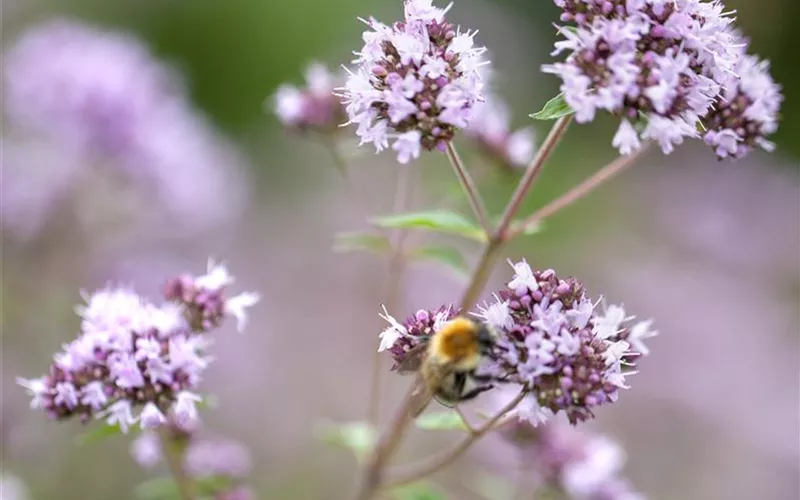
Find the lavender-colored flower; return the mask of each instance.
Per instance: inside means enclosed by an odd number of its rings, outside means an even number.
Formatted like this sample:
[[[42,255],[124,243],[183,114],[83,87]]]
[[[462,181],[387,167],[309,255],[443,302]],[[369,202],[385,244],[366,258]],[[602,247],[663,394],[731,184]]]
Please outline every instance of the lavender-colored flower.
[[[196,392],[203,373],[212,360],[207,353],[208,338],[202,335],[220,324],[223,317],[234,315],[229,303],[243,300],[225,298],[224,289],[232,280],[222,266],[213,266],[207,275],[192,279],[192,283],[207,283],[214,287],[195,285],[190,295],[167,295],[168,302],[158,305],[151,303],[128,288],[107,287],[92,294],[84,294],[87,303],[75,309],[82,319],[80,335],[56,354],[48,374],[37,379],[17,379],[32,397],[31,408],[42,408],[51,418],[62,420],[77,416],[85,423],[94,418],[104,418],[109,425],[118,425],[124,433],[137,422],[143,429],[157,427],[165,423],[170,412],[177,421],[188,425],[197,418],[196,404],[201,398]],[[254,294],[242,294],[254,304],[258,297]],[[223,282],[212,279],[221,275],[229,277]],[[235,314],[244,314],[244,307],[235,309]]]
[[[253,292],[245,292],[229,298],[225,294],[225,289],[235,281],[224,265],[216,263],[213,259],[208,259],[208,273],[199,277],[193,277],[189,274],[168,280],[164,286],[164,294],[167,299],[175,301],[185,306],[188,310],[187,316],[192,327],[200,331],[217,327],[225,316],[233,316],[237,321],[237,329],[241,332],[246,324],[247,318],[247,309],[252,306],[260,300],[260,295]]]
[[[769,61],[760,60],[755,56],[744,54],[739,60],[735,69],[736,77],[730,78],[710,111],[703,119],[703,124],[707,130],[703,138],[708,145],[712,146],[720,160],[728,157],[741,158],[757,146],[771,152],[774,148],[774,144],[767,140],[766,136],[775,132],[778,126],[778,114],[783,98],[780,87],[772,78],[769,72]]]
[[[476,103],[474,114],[465,133],[483,149],[489,158],[498,160],[503,164],[512,168],[525,167],[531,160],[535,149],[533,132],[531,128],[525,128],[510,132],[510,114],[506,105],[496,96],[488,95],[483,103]]]
[[[0,170],[2,177],[0,184],[0,220],[4,234],[12,234],[19,240],[25,241],[33,238],[47,225],[49,215],[64,199],[69,197],[71,188],[84,169],[80,161],[75,155],[50,147],[45,141],[27,140],[5,136],[1,138]]]
[[[27,500],[31,497],[28,488],[20,478],[9,472],[7,469],[0,472],[0,499],[5,500]]]
[[[232,489],[217,494],[214,500],[254,500],[257,498],[253,490],[245,486],[239,486]]]
[[[724,12],[720,1],[705,2],[698,0],[555,0],[563,10],[562,20],[576,22],[575,30],[561,29],[565,39],[557,43],[554,55],[566,50],[569,54],[564,62],[542,66],[543,70],[558,75],[563,81],[561,88],[565,99],[575,112],[576,121],[583,123],[593,120],[597,110],[605,110],[623,119],[612,143],[623,154],[629,154],[641,147],[641,139],[651,139],[658,142],[663,152],[668,154],[687,137],[698,137],[697,124],[707,114],[719,95],[722,87],[734,74],[740,51],[741,42],[732,27],[733,18]]]
[[[183,84],[169,68],[154,58],[146,46],[132,36],[105,31],[72,20],[54,20],[30,27],[7,52],[3,65],[4,126],[10,135],[38,139],[81,168],[74,173],[85,173],[84,180],[111,178],[130,182],[142,198],[160,201],[132,211],[140,221],[156,206],[159,210],[152,220],[178,219],[184,232],[206,229],[228,221],[241,210],[245,196],[244,160],[231,144],[221,138],[205,120],[195,112],[187,98]],[[15,161],[4,166],[4,176],[22,179],[28,172],[25,162]],[[48,165],[54,178],[64,178],[58,164]],[[79,176],[72,174],[62,191],[72,188]],[[89,170],[94,165],[103,169]]]
[[[644,500],[643,496],[633,491],[627,481],[620,474],[626,459],[625,453],[621,446],[609,437],[589,432],[555,422],[545,426],[536,426],[527,421],[511,418],[499,430],[500,435],[518,450],[523,458],[525,467],[529,469],[538,486],[555,490],[569,498],[577,500]],[[504,390],[497,399],[508,399],[514,396]]]
[[[334,94],[334,89],[341,86],[344,77],[337,75],[333,75],[326,67],[319,63],[313,63],[308,66],[305,73],[306,87],[300,88],[290,84],[282,84],[270,101],[274,112],[285,127],[303,130],[313,129],[324,131],[333,131],[342,123],[345,114],[341,102]]]
[[[54,137],[60,142],[86,150],[95,150],[114,155],[136,146],[142,125],[150,123],[152,114],[180,97],[181,87],[174,74],[155,61],[145,47],[129,36],[103,32],[66,19],[46,22],[27,31],[8,52],[4,71],[5,111],[12,122],[27,129]]]
[[[407,318],[403,323],[399,322],[385,310],[381,317],[391,324],[380,334],[381,340],[379,351],[388,350],[392,356],[394,363],[392,370],[396,370],[405,357],[406,353],[421,342],[425,341],[439,329],[442,324],[458,315],[458,311],[451,306],[444,306],[432,311],[422,309]]]
[[[185,453],[184,459],[186,472],[194,477],[201,477],[224,476],[230,478],[242,478],[249,474],[252,466],[250,453],[243,445],[235,441],[222,440],[199,439],[190,443]]]
[[[533,423],[540,423],[562,410],[573,424],[593,416],[592,407],[617,400],[619,388],[627,388],[625,378],[633,373],[636,357],[643,354],[642,340],[655,335],[648,322],[635,324],[620,305],[605,307],[603,312],[597,311],[596,306],[588,297],[582,284],[573,278],[560,279],[553,270],[533,271],[525,261],[513,264],[515,274],[507,289],[499,292],[494,303],[483,307],[476,315],[496,329],[500,336],[494,356],[480,370],[501,380],[517,383],[530,389],[531,395],[522,402],[519,411],[520,416]]]
[[[249,473],[252,466],[250,453],[243,445],[235,441],[203,436],[198,427],[185,428],[177,418],[170,418],[166,424],[167,438],[171,443],[179,445],[183,452],[183,470],[191,477],[195,479],[214,478],[216,491],[205,492],[217,499],[244,499],[255,498],[247,487],[243,486],[242,481]],[[130,447],[131,456],[144,468],[151,468],[163,461],[163,451],[161,439],[155,431],[146,430],[133,440]]]
[[[381,23],[373,18],[364,21],[371,29],[362,35],[365,43],[354,63],[358,66],[350,72],[342,92],[350,123],[358,125],[357,134],[361,139],[361,144],[373,142],[378,152],[388,147],[390,137],[394,140],[393,149],[397,151],[399,163],[406,163],[419,156],[421,149],[443,148],[453,137],[456,130],[465,128],[470,121],[475,104],[483,100],[483,85],[479,68],[488,62],[482,60],[484,48],[474,46],[473,38],[476,32],[462,32],[444,19],[448,8],[440,9],[432,6],[431,0],[405,0],[405,19],[390,26]]]

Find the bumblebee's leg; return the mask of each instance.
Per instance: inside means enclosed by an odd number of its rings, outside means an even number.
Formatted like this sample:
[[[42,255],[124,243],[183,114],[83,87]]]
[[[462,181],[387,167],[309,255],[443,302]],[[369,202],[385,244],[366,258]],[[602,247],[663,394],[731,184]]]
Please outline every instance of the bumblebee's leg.
[[[493,388],[494,386],[490,384],[486,384],[488,385],[483,385],[475,387],[472,389],[462,394],[460,400],[465,401],[472,400],[484,392],[489,390]]]
[[[471,374],[470,378],[475,381],[487,384],[490,382],[508,382],[509,374],[504,374],[503,376],[499,377],[488,375],[483,375]]]

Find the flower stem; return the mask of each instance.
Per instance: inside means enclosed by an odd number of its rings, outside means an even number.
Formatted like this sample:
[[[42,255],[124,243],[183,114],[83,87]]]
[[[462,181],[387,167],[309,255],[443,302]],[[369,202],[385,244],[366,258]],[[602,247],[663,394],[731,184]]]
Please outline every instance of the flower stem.
[[[484,203],[472,177],[466,169],[452,141],[448,141],[446,148],[447,156],[469,200],[473,212],[484,231],[489,235],[492,230]]]
[[[511,199],[507,205],[503,215],[497,228],[495,238],[506,240],[506,232],[529,190],[540,173],[544,164],[561,140],[568,127],[571,122],[572,116],[568,115],[558,119],[548,134],[538,151],[536,155],[527,168],[525,173]]]
[[[399,308],[403,287],[403,276],[406,264],[405,254],[403,248],[408,232],[399,228],[391,237],[391,252],[388,264],[387,289],[384,303],[388,310],[395,310]],[[379,422],[380,412],[382,377],[382,357],[376,349],[373,355],[368,416],[368,420],[373,426]],[[411,167],[405,167],[398,171],[393,211],[394,214],[404,213],[409,205],[413,185]]]
[[[356,500],[371,500],[376,494],[381,485],[385,466],[400,443],[413,418],[411,407],[411,401],[418,388],[416,382],[406,393],[399,407],[386,432],[382,433],[381,437],[371,453],[365,466],[361,485],[356,496]]]
[[[502,423],[501,420],[519,404],[528,392],[527,388],[523,388],[512,401],[511,401],[492,417],[482,426],[476,429],[450,449],[427,462],[411,468],[386,484],[384,488],[391,488],[411,483],[426,477],[436,472],[445,467],[457,459],[485,434],[495,428]]]
[[[357,188],[350,174],[350,169],[347,161],[333,137],[322,137],[323,144],[328,151],[334,164],[344,183],[353,203],[360,214],[366,218],[369,214],[368,207],[371,206],[370,201]]]
[[[546,161],[562,138],[571,120],[570,115],[557,120],[535,157],[529,165],[515,192],[506,207],[502,218],[498,226],[489,236],[480,259],[474,270],[461,300],[461,309],[466,312],[475,305],[489,277],[495,263],[507,239],[507,232],[515,215]],[[371,500],[382,485],[384,470],[386,464],[400,444],[404,435],[413,419],[409,406],[411,400],[418,388],[418,380],[408,390],[395,416],[373,450],[364,467],[363,477],[356,500]],[[506,413],[514,408],[524,396],[524,390],[509,406],[459,444],[445,456],[424,470],[420,467],[411,478],[402,482],[410,482],[433,472],[446,465],[456,458],[487,432]],[[452,159],[456,170],[465,172],[459,160],[457,165]]]
[[[166,426],[161,426],[158,430],[158,434],[160,439],[163,453],[169,469],[177,485],[179,494],[181,500],[194,500],[193,486],[193,482],[186,472],[183,466],[183,449],[171,438],[170,431]]]
[[[636,163],[638,159],[642,157],[651,143],[645,143],[641,148],[631,155],[621,156],[605,166],[579,184],[535,212],[519,224],[509,230],[508,239],[512,239],[532,227],[566,207],[581,199],[615,176]]]
[[[462,297],[461,304],[462,310],[469,310],[475,305],[485,285],[505,243],[509,240],[508,230],[525,197],[536,180],[544,165],[563,137],[571,121],[571,116],[568,115],[557,120],[536,155],[527,168],[515,191],[505,209],[502,217],[497,227],[487,242],[482,255],[472,274],[470,281]]]

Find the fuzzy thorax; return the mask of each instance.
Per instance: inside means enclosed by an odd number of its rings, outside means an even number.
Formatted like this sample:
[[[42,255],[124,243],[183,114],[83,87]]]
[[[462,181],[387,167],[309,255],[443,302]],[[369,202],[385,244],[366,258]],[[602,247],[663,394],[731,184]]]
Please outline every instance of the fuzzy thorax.
[[[474,321],[461,317],[457,317],[443,325],[439,331],[431,338],[429,345],[429,356],[443,364],[450,364],[455,370],[464,371],[472,370],[478,367],[481,357],[481,350],[478,341],[478,335],[479,325]]]

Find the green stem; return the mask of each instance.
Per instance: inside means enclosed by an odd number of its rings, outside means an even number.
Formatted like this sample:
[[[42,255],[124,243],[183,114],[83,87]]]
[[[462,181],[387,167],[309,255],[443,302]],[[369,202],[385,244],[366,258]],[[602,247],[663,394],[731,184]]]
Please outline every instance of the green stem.
[[[512,239],[530,228],[534,227],[542,221],[584,197],[626,169],[635,164],[638,159],[642,157],[651,144],[646,142],[641,148],[631,155],[621,156],[603,167],[579,184],[535,212],[519,224],[509,230],[508,238]]]
[[[488,235],[492,229],[490,224],[485,206],[474,180],[465,167],[452,141],[448,141],[446,148],[447,156],[469,200],[473,212],[481,226]]]
[[[177,485],[180,498],[183,500],[194,500],[194,486],[191,477],[187,474],[183,465],[183,447],[177,443],[171,438],[169,429],[165,426],[161,426],[158,430],[158,433],[164,457],[170,471]]]
[[[475,430],[450,449],[425,463],[412,467],[384,486],[388,489],[414,482],[429,476],[450,464],[458,458],[485,434],[504,423],[503,417],[516,408],[528,392],[524,387],[513,400],[512,400],[482,426]]]
[[[506,207],[503,215],[497,228],[495,238],[500,239],[505,239],[507,230],[534,182],[538,177],[544,165],[563,137],[572,119],[572,115],[568,115],[558,119],[548,134],[548,135],[538,150],[536,155],[527,168],[515,191]]]

